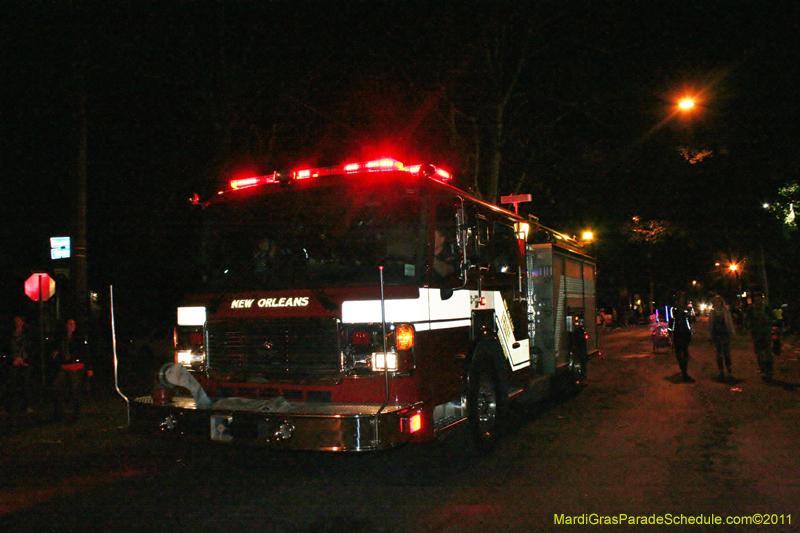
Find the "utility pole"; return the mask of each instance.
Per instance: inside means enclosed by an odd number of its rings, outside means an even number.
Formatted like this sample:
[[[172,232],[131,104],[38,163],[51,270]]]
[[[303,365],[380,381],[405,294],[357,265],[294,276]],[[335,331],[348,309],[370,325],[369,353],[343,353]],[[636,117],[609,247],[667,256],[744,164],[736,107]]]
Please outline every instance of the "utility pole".
[[[75,294],[75,306],[76,320],[85,328],[88,316],[87,252],[87,133],[86,100],[86,73],[85,36],[82,31],[77,37],[76,73],[77,77],[77,105],[76,119],[78,134],[77,158],[75,171],[76,175],[75,217],[73,229],[73,239],[71,261],[71,272]]]

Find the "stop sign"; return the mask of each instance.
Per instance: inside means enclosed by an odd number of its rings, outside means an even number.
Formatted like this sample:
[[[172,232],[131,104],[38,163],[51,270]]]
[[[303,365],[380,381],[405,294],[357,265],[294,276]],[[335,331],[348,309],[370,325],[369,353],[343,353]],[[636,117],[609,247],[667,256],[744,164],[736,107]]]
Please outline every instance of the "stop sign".
[[[46,273],[34,273],[25,281],[24,288],[25,294],[33,300],[38,302],[39,300],[46,301],[55,293],[55,280]]]

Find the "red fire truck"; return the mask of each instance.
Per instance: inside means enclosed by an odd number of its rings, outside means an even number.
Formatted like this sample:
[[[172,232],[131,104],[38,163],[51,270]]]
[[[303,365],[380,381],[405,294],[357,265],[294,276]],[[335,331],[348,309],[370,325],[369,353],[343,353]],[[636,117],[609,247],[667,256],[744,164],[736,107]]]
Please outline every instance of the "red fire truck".
[[[175,335],[175,364],[164,366],[153,394],[130,401],[131,426],[228,443],[258,444],[282,449],[364,451],[385,449],[405,443],[431,441],[457,426],[464,426],[477,452],[492,449],[512,399],[533,399],[547,392],[551,378],[562,376],[574,384],[584,378],[588,359],[597,349],[595,311],[595,264],[576,241],[540,225],[535,217],[524,217],[481,200],[448,184],[449,173],[431,165],[408,167],[392,159],[381,160],[235,180],[204,206],[204,237],[198,245],[198,290],[178,308]]]

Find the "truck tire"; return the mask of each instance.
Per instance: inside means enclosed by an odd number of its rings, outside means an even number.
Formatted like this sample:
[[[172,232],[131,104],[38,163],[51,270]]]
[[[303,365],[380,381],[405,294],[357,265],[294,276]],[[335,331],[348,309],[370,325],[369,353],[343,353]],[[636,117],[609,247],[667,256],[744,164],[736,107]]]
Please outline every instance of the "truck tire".
[[[573,352],[570,355],[569,369],[570,367],[570,377],[574,384],[579,387],[586,377],[586,356],[580,352]]]
[[[508,397],[503,386],[496,366],[489,356],[477,356],[473,361],[468,374],[468,380],[466,393],[467,415],[467,429],[469,446],[471,451],[479,455],[484,455],[492,451],[497,441],[506,413],[508,405]]]
[[[573,341],[571,344],[569,355],[569,378],[572,392],[575,393],[579,392],[586,378],[588,361],[588,353],[584,331],[581,329],[573,333]]]

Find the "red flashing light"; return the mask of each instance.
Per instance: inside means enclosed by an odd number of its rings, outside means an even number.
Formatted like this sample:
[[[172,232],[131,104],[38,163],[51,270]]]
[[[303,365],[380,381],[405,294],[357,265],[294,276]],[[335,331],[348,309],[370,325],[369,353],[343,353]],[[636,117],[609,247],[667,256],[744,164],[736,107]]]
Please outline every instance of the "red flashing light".
[[[231,180],[230,184],[233,189],[239,189],[254,186],[259,184],[258,178],[254,177],[250,178]]]
[[[423,418],[421,413],[416,413],[409,418],[409,433],[416,433],[422,429],[423,422]]]
[[[369,169],[392,170],[396,169],[401,171],[403,168],[403,164],[395,160],[386,158],[388,159],[384,159],[373,161],[368,162],[364,164],[365,168]]]
[[[352,163],[343,165],[299,170],[291,173],[292,179],[298,180],[330,175],[369,172],[404,171],[413,174],[418,174],[423,165],[417,165],[406,167],[403,163],[391,158],[384,158],[365,162]],[[252,187],[267,183],[274,183],[278,181],[277,172],[270,175],[230,180],[230,187],[235,190]],[[425,165],[427,176],[442,182],[452,179],[451,173],[432,165]]]
[[[267,183],[274,183],[277,179],[277,172],[272,173],[274,174],[264,176],[244,178],[242,179],[235,179],[230,181],[230,187],[233,189],[240,189],[247,188]]]
[[[410,422],[410,429],[411,433],[419,432],[422,428],[422,413],[416,413],[411,417]]]
[[[404,170],[404,166],[401,162],[388,158],[329,167],[299,170],[292,173],[293,179],[302,179],[330,175],[360,172],[390,171],[395,170]]]
[[[399,170],[403,170],[405,166],[401,162],[388,158],[383,158],[385,159],[376,160],[360,163],[354,163],[348,164],[343,167],[345,172],[372,171]]]

